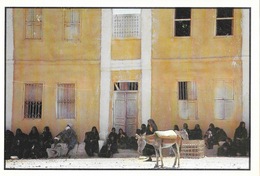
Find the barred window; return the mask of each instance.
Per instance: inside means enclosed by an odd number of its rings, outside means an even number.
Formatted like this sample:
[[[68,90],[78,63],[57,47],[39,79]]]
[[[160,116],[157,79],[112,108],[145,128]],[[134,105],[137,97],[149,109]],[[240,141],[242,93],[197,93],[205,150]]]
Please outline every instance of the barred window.
[[[114,83],[114,91],[134,91],[138,90],[138,82],[118,82]]]
[[[80,11],[77,9],[68,9],[64,10],[64,39],[70,41],[76,41],[80,39]]]
[[[75,117],[75,84],[58,84],[57,93],[57,118],[60,119],[74,119]]]
[[[24,118],[40,119],[42,116],[42,98],[43,84],[25,84],[25,93],[24,110]]]
[[[233,15],[233,9],[231,8],[218,8],[217,10],[216,27],[216,34],[217,36],[221,36],[232,35]]]
[[[178,96],[179,102],[178,100],[179,108],[179,114],[180,118],[185,119],[195,120],[198,119],[197,106],[197,89],[196,82],[192,82],[190,80],[189,82],[185,81],[183,82],[178,82]]]
[[[27,39],[41,39],[42,37],[42,11],[43,10],[35,8],[37,9],[26,9],[25,14],[25,18],[25,37]]]
[[[128,13],[132,11],[130,10],[121,10],[125,13],[115,13],[118,11],[114,11],[113,18],[113,37],[116,38],[139,38],[141,37],[140,26],[141,22],[140,17],[140,11],[134,11],[134,13]]]
[[[190,36],[191,24],[191,8],[176,8],[175,11],[175,25],[174,29],[175,29],[174,35],[177,36]]]

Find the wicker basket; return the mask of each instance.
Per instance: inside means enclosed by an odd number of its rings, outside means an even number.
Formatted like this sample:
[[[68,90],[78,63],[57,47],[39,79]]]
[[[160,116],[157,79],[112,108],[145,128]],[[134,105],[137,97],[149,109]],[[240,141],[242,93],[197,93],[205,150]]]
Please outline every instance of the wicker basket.
[[[184,140],[182,141],[181,154],[181,158],[201,158],[205,157],[205,151],[204,153],[205,145],[204,140]]]

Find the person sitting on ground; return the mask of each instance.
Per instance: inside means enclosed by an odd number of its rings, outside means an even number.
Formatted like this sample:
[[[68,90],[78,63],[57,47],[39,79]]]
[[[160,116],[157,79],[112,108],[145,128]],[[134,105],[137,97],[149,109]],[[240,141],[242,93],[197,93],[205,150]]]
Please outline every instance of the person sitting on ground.
[[[39,158],[41,157],[40,146],[40,135],[36,126],[33,126],[29,134],[29,152],[28,154],[30,158],[35,159]]]
[[[118,148],[122,149],[126,149],[128,144],[128,137],[125,132],[124,132],[122,128],[120,128],[118,132],[118,138],[117,136],[118,142]]]
[[[28,135],[22,132],[22,131],[19,127],[16,131],[12,145],[11,150],[11,156],[17,156],[19,159],[24,158],[25,152],[26,154],[28,150],[26,149],[28,146]]]
[[[183,127],[180,131],[180,134],[183,140],[189,140],[190,131],[188,127],[188,125],[189,124],[185,123],[184,122]]]
[[[110,146],[111,144],[111,151],[114,155],[114,153],[118,153],[118,146],[117,142],[118,140],[117,138],[118,136],[114,127],[111,129],[110,135],[109,133],[108,137],[107,142]]]
[[[209,127],[204,136],[205,144],[208,149],[213,149],[213,145],[217,144],[215,137],[216,133],[215,125],[212,123],[210,123]]]
[[[155,131],[159,131],[158,130],[157,126],[154,120],[153,119],[149,119],[148,121],[146,133],[146,134],[149,139],[149,135],[153,135]],[[155,150],[153,146],[149,144],[146,144],[144,149],[143,150],[143,155],[148,157],[148,159],[144,161],[152,161],[151,155],[152,156],[154,153],[155,155]]]
[[[231,138],[227,137],[224,144],[218,148],[217,155],[218,156],[234,156],[236,155],[236,151],[233,143]]]
[[[43,131],[41,135],[40,136],[40,141],[41,151],[41,155],[43,158],[47,158],[48,156],[46,150],[47,148],[51,148],[51,146],[53,143],[53,137],[49,127],[47,126],[45,126]]]
[[[57,135],[54,139],[54,144],[56,145],[58,143],[66,143],[68,148],[68,150],[66,156],[68,156],[69,152],[74,148],[77,143],[78,143],[77,138],[76,132],[72,129],[70,125],[67,125],[65,129],[66,130],[64,130]]]
[[[85,140],[84,138],[85,146],[85,150],[88,156],[94,156],[94,153],[97,153],[98,155],[99,149],[99,144],[98,142],[100,138],[99,135],[97,128],[94,126],[93,126],[91,131],[90,132],[86,132],[85,135]]]
[[[147,130],[146,124],[142,124],[141,127],[140,135],[141,134],[142,136],[145,132],[146,134],[146,128]]]
[[[245,127],[245,122],[241,121],[243,122],[240,122],[239,126],[236,128],[234,136],[234,143],[237,150],[237,156],[246,156],[247,150],[248,141],[248,137],[247,134],[248,136],[247,129]]]
[[[14,134],[11,130],[7,130],[5,131],[4,146],[4,158],[6,159],[10,159],[11,155],[11,149],[14,138]]]
[[[196,124],[193,130],[190,130],[190,140],[201,140],[202,138],[202,131],[199,124]]]
[[[216,132],[215,139],[218,144],[220,141],[226,141],[227,136],[226,132],[222,129],[218,127],[214,128],[216,129]]]

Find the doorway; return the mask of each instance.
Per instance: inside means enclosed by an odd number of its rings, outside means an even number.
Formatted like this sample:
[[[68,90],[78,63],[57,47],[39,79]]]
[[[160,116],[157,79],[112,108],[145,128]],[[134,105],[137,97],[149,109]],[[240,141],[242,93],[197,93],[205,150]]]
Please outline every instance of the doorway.
[[[138,91],[137,93],[138,86],[137,82],[120,82],[119,84],[117,83],[116,87],[114,90],[114,94],[113,121],[113,125],[116,129],[116,133],[121,128],[126,132],[127,136],[134,136],[136,132],[138,115],[138,103],[137,99],[138,95]]]

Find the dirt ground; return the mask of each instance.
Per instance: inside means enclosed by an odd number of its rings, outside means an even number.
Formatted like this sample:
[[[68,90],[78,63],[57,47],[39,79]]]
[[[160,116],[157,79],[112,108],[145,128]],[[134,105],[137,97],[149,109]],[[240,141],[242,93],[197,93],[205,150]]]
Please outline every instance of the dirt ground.
[[[25,160],[27,159],[13,160],[6,160],[5,165],[5,169],[82,169],[86,170],[91,169],[98,169],[96,170],[105,169],[138,169],[136,170],[143,169],[154,169],[156,158],[154,157],[152,162],[147,162],[143,159],[137,157],[133,158],[101,158],[96,157],[92,158],[77,158],[71,159],[67,158],[59,159],[37,159],[31,160],[33,159]],[[211,169],[223,169],[248,170],[250,167],[249,157],[205,157],[198,159],[187,159],[181,158],[180,163],[180,168],[178,169],[185,170]],[[163,161],[164,161],[164,169],[173,169],[172,166],[174,161],[174,157],[164,157]]]

